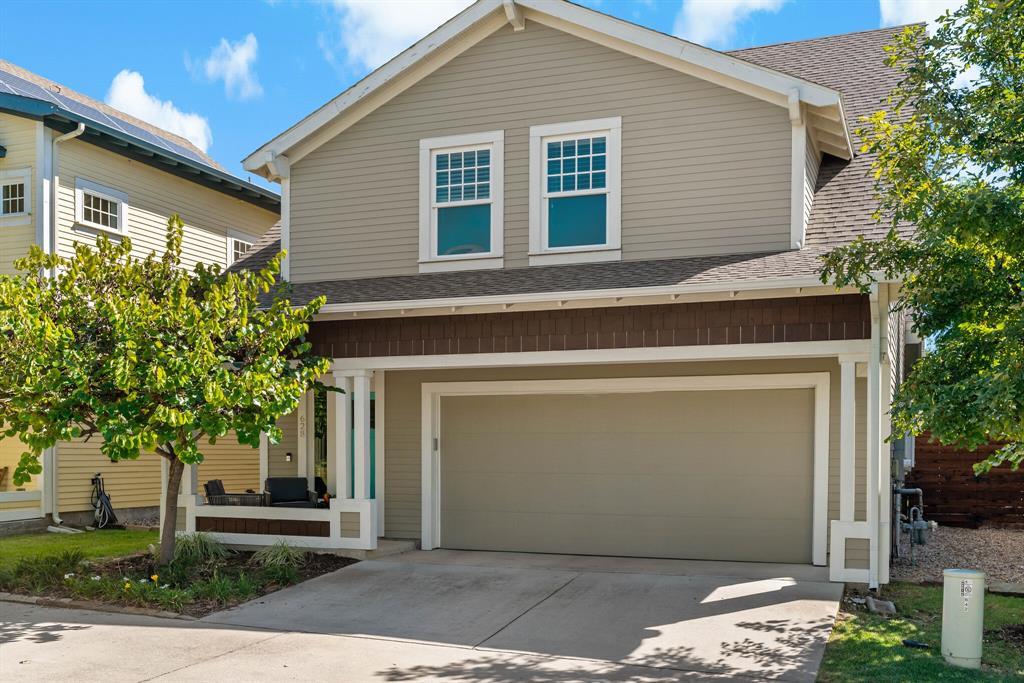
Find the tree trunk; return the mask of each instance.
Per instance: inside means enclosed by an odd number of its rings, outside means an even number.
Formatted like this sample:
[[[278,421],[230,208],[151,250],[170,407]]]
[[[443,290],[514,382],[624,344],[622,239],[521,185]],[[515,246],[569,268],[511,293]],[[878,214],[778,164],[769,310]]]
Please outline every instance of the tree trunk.
[[[165,498],[163,521],[161,529],[158,564],[162,566],[168,564],[173,560],[175,547],[175,537],[179,489],[185,466],[177,457],[169,458],[167,486]]]

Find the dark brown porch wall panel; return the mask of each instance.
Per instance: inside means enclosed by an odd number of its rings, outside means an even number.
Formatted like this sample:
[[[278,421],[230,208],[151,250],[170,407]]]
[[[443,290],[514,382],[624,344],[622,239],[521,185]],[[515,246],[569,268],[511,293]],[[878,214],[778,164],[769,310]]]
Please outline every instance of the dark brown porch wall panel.
[[[200,532],[211,532],[249,534],[280,535],[306,536],[313,537],[328,537],[330,533],[330,523],[325,521],[303,520],[275,520],[271,519],[225,518],[202,517],[196,516],[196,530]]]
[[[577,309],[315,322],[309,334],[316,354],[336,358],[605,349],[722,344],[844,340],[867,339],[870,335],[870,313],[867,295],[840,295]]]

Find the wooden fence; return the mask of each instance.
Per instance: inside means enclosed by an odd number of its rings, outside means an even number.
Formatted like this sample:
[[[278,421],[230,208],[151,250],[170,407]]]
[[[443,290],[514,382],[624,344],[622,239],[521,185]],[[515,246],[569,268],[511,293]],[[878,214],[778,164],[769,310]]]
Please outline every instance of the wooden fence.
[[[1024,466],[1015,472],[1005,465],[980,476],[974,476],[972,465],[997,449],[999,445],[990,445],[971,452],[933,442],[925,435],[917,438],[915,445],[915,466],[907,475],[906,486],[923,488],[926,518],[944,525],[975,528],[981,525],[1024,528]]]

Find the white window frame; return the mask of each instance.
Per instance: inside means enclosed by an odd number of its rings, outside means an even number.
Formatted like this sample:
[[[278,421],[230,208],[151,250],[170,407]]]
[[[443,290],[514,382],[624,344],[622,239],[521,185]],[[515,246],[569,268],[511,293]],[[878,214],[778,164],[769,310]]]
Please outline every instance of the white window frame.
[[[530,131],[529,234],[529,265],[542,265],[621,260],[621,116],[599,119],[531,126]],[[606,244],[552,248],[548,247],[548,221],[545,153],[546,143],[589,136],[606,136],[606,187],[607,201]],[[556,196],[570,196],[596,193],[590,190],[559,194]]]
[[[0,170],[0,186],[8,184],[22,183],[24,187],[24,211],[6,214],[0,214],[0,225],[14,225],[25,224],[31,222],[32,204],[32,170],[30,166],[25,168],[9,169]]]
[[[255,236],[238,231],[231,230],[227,233],[226,246],[226,263],[229,268],[233,264],[237,261],[234,257],[234,247],[236,242],[242,242],[250,245],[250,251],[258,240]]]
[[[503,204],[504,130],[498,130],[460,135],[421,139],[419,150],[419,239],[419,273],[433,272],[503,268],[503,228],[504,208]],[[491,250],[485,253],[442,255],[437,254],[437,206],[435,201],[434,158],[439,153],[476,149],[489,146],[491,152],[490,193],[490,238]],[[444,206],[457,206],[487,203],[487,200],[473,200],[466,202],[444,204]]]
[[[128,222],[129,206],[127,193],[80,177],[75,177],[75,222],[76,228],[85,228],[91,231],[100,231],[119,236],[127,235],[128,231]],[[84,220],[84,195],[87,192],[92,195],[114,202],[118,205],[118,225],[117,229],[89,221]]]

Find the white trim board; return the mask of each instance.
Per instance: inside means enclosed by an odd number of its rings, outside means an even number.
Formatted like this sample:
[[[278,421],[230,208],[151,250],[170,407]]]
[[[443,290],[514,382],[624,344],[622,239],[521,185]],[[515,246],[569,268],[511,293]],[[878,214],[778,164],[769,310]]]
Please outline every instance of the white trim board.
[[[814,390],[813,484],[811,557],[813,564],[821,566],[827,564],[830,372],[809,372],[805,373],[593,379],[457,382],[422,383],[421,390],[421,546],[424,551],[439,547],[442,542],[440,531],[440,460],[443,449],[441,441],[441,396],[558,394],[629,393],[665,391],[703,391],[808,388]]]
[[[796,91],[800,100],[816,110],[820,120],[834,127],[837,135],[845,139],[845,146],[829,145],[829,151],[844,158],[852,157],[852,148],[843,111],[841,95],[838,91],[780,72],[561,0],[515,0],[525,18],[697,77],[785,107],[791,91]],[[246,157],[244,168],[268,177],[268,166],[278,155],[287,155],[293,163],[497,30],[507,25],[506,4],[501,0],[479,0],[363,79]]]
[[[642,298],[659,297],[670,303],[683,300],[711,300],[715,296],[722,298],[766,298],[774,296],[812,296],[857,293],[856,289],[848,287],[837,291],[835,287],[824,285],[816,275],[795,277],[754,279],[726,282],[692,283],[645,287],[629,287],[592,290],[562,291],[497,295],[326,304],[320,310],[316,320],[337,319],[329,317],[340,314],[352,317],[365,313],[392,311],[400,314],[430,308],[446,308],[453,313],[464,307],[479,306],[504,306],[511,307],[523,304],[553,304],[561,307],[574,302],[588,302],[588,305],[631,304]],[[593,300],[610,300],[598,304]],[[783,293],[776,290],[792,290]]]
[[[835,357],[842,355],[867,358],[869,343],[866,339],[816,342],[783,342],[767,344],[730,344],[640,348],[523,352],[343,358],[334,358],[331,369],[335,373],[362,369],[395,370],[493,367],[506,367],[663,362],[783,359]]]

